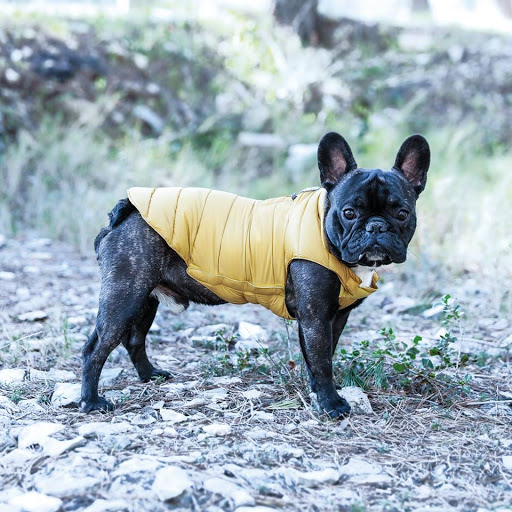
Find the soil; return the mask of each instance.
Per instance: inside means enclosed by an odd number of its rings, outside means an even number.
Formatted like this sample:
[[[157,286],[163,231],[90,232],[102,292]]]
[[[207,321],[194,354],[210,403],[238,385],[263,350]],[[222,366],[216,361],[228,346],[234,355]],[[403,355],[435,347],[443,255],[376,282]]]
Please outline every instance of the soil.
[[[394,510],[463,511],[512,510],[512,375],[510,353],[512,325],[492,309],[491,295],[467,274],[462,281],[448,274],[441,280],[466,310],[465,326],[458,336],[459,349],[474,355],[467,367],[456,370],[472,377],[465,392],[422,393],[396,387],[366,390],[373,413],[352,415],[347,421],[331,421],[311,408],[294,326],[255,306],[192,307],[178,317],[161,310],[147,340],[151,360],[174,374],[174,380],[140,383],[124,349],[116,349],[107,363],[102,393],[117,404],[115,412],[84,414],[72,403],[65,408],[57,404],[55,388],[76,390],[80,375],[80,348],[93,327],[100,279],[94,257],[82,257],[70,247],[47,239],[25,236],[0,241],[0,510],[117,510],[269,511]],[[397,337],[435,339],[441,327],[440,316],[425,314],[426,303],[440,281],[439,270],[422,269],[421,275],[407,270],[386,270],[380,290],[354,312],[340,343],[348,350],[351,343],[378,338],[381,328],[392,326]],[[254,338],[236,336],[241,321],[251,323]]]

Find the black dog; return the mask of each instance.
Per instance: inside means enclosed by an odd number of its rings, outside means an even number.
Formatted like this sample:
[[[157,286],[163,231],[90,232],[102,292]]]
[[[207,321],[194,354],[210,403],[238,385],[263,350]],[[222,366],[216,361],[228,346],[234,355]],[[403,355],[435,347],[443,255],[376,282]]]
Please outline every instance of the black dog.
[[[125,346],[140,378],[144,381],[160,376],[170,378],[172,374],[154,367],[148,359],[145,347],[145,338],[154,319],[160,300],[168,299],[176,311],[185,309],[192,302],[210,305],[222,304],[226,302],[187,273],[187,264],[143,218],[130,201],[126,199],[119,202],[110,215],[110,225],[99,233],[95,243],[102,279],[96,328],[83,348],[83,363],[81,409],[87,412],[96,409],[110,410],[114,406],[98,395],[98,382],[102,368],[110,352],[121,343]],[[347,142],[337,133],[329,133],[322,138],[318,150],[318,161],[322,186],[327,192],[322,202],[323,227],[322,234],[330,257],[355,271],[405,261],[407,248],[416,228],[415,202],[425,185],[430,161],[430,151],[427,141],[420,135],[411,136],[402,144],[391,171],[358,168]],[[285,288],[285,304],[289,316],[298,320],[301,347],[310,378],[312,391],[317,395],[319,406],[333,418],[345,416],[350,412],[349,404],[336,393],[332,370],[332,357],[351,310],[362,302],[361,298],[346,307],[341,307],[339,298],[343,284],[338,274],[318,263],[295,258],[287,268]]]

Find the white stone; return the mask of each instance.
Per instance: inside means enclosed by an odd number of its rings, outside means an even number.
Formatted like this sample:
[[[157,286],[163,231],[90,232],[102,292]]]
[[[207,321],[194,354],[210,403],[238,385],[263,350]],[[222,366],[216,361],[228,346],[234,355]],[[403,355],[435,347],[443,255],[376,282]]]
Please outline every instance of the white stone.
[[[21,467],[26,464],[26,462],[30,460],[40,456],[37,452],[32,450],[26,449],[22,449],[16,448],[10,452],[0,458],[0,466],[12,470],[16,468]]]
[[[373,414],[373,410],[369,400],[367,396],[362,389],[356,386],[349,386],[342,388],[339,392],[340,396],[346,400],[350,404],[352,413],[357,414]]]
[[[115,381],[120,375],[124,370],[121,368],[105,368],[101,373],[99,384],[100,387],[109,387],[113,385]]]
[[[129,503],[124,500],[110,500],[98,499],[88,507],[82,511],[85,512],[119,512],[124,511],[129,509]]]
[[[278,509],[268,507],[264,506],[260,506],[250,507],[243,506],[235,509],[235,512],[276,512]]]
[[[28,321],[33,322],[38,321],[42,321],[48,318],[48,316],[46,312],[41,310],[38,310],[34,311],[28,312],[18,315],[18,319],[21,321]]]
[[[11,281],[15,279],[16,278],[16,274],[14,272],[2,271],[0,273],[0,280],[9,281]]]
[[[223,436],[227,435],[231,433],[231,428],[228,424],[214,423],[212,424],[203,426],[202,429],[207,435],[212,436]]]
[[[220,324],[209,325],[203,326],[195,329],[194,334],[198,336],[209,336],[216,335],[217,332],[230,333],[234,328],[228,324],[224,323],[218,323]]]
[[[53,369],[49,371],[45,371],[33,369],[29,369],[29,379],[32,381],[42,380],[45,381],[57,381],[66,382],[76,380],[77,376],[74,372],[66,370],[57,370]]]
[[[508,455],[506,456],[502,456],[503,465],[505,469],[510,470],[512,470],[512,455]]]
[[[170,426],[163,428],[163,435],[167,436],[168,437],[177,437],[178,434],[175,428]]]
[[[167,466],[157,471],[155,479],[152,486],[153,491],[161,501],[167,501],[178,497],[192,487],[193,483],[186,471],[177,466]]]
[[[62,500],[58,498],[39,493],[34,491],[31,491],[15,497],[10,500],[9,504],[21,507],[24,512],[56,512],[62,507]]]
[[[44,412],[45,409],[39,404],[37,398],[32,398],[34,399],[27,399],[19,401],[18,404],[17,404],[20,410],[33,412]]]
[[[85,440],[82,436],[78,436],[70,440],[59,441],[49,437],[42,441],[43,451],[46,455],[56,457],[64,453],[86,444]]]
[[[180,423],[186,421],[187,421],[188,417],[183,414],[178,412],[171,409],[169,409],[161,408],[160,411],[159,411],[163,421],[168,422],[172,424]]]
[[[242,379],[239,377],[225,376],[221,376],[219,377],[214,377],[210,379],[214,384],[219,385],[227,385],[238,384],[242,382]]]
[[[141,414],[136,414],[131,420],[133,425],[143,426],[152,424],[156,422],[156,418],[149,414],[145,413],[139,413]]]
[[[21,369],[4,369],[0,371],[0,384],[6,385],[10,385],[22,382],[24,378],[25,374],[25,370]]]
[[[348,463],[340,468],[340,473],[349,477],[350,482],[357,484],[368,484],[389,482],[392,478],[383,472],[382,466],[375,462],[371,462],[355,457],[349,459]]]
[[[444,309],[444,305],[440,304],[426,310],[422,313],[422,316],[426,318],[431,318],[442,313]]]
[[[53,406],[62,407],[76,405],[79,403],[81,394],[81,384],[65,383],[58,382],[55,386],[51,401]]]
[[[95,438],[103,436],[115,435],[133,430],[133,426],[129,423],[125,421],[117,423],[94,422],[80,425],[78,428],[78,433],[82,436],[86,438]]]
[[[254,389],[250,389],[241,393],[242,395],[243,396],[248,399],[257,399],[264,395],[264,393],[258,390]]]
[[[161,465],[156,459],[152,459],[147,457],[138,457],[136,456],[122,462],[118,467],[113,474],[113,476],[118,476],[127,474],[131,474],[139,472],[147,472],[154,473]]]
[[[8,398],[6,396],[0,395],[0,409],[3,409],[7,411],[13,412],[18,410],[18,406]]]
[[[265,329],[258,325],[243,321],[239,323],[238,330],[241,340],[252,340],[262,342],[268,341],[269,337],[267,332]]]
[[[100,484],[100,480],[97,478],[81,475],[79,477],[71,474],[68,471],[62,470],[56,470],[46,475],[39,472],[34,476],[34,483],[35,487],[39,492],[59,497],[70,497],[85,494]]]
[[[271,421],[275,421],[275,418],[273,413],[269,413],[264,411],[257,411],[252,415],[251,420]]]
[[[64,428],[63,424],[59,423],[41,422],[37,422],[22,428],[18,435],[18,448],[27,448],[36,445],[43,446],[44,441],[51,435],[60,431]]]
[[[222,400],[227,397],[228,391],[227,389],[223,388],[213,388],[215,389],[206,390],[203,392],[203,396],[210,399],[215,402],[218,401]]]
[[[306,472],[302,472],[290,467],[283,467],[277,469],[275,473],[283,477],[287,483],[296,485],[299,484],[309,487],[315,487],[321,484],[334,484],[340,479],[340,473],[336,470],[332,468],[326,468],[322,470]]]
[[[204,482],[204,488],[210,492],[219,494],[231,500],[236,508],[245,505],[251,506],[255,504],[255,500],[246,490],[230,481],[220,478],[210,478]]]
[[[91,505],[86,508],[84,508],[83,512],[120,512],[129,509],[129,502],[122,500],[100,500],[102,499],[96,501]]]

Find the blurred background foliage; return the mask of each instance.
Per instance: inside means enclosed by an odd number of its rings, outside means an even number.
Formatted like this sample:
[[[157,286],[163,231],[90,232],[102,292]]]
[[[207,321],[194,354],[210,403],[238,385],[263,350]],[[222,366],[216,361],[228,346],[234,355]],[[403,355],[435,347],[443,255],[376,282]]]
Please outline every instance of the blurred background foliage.
[[[315,1],[281,0],[262,9],[225,5],[215,10],[216,2],[133,2],[122,16],[103,15],[83,16],[35,14],[11,9],[0,25],[0,232],[8,234],[34,230],[47,236],[72,242],[85,253],[92,253],[92,241],[111,208],[130,186],[189,185],[220,188],[259,198],[287,194],[318,183],[315,148],[323,134],[334,129],[348,138],[360,166],[390,168],[401,141],[414,132],[422,132],[431,144],[432,162],[428,185],[419,202],[419,225],[410,258],[414,267],[442,265],[458,272],[471,271],[503,288],[512,271],[511,227],[512,209],[512,40],[510,33],[434,25],[423,9],[429,2],[411,2],[420,6],[408,24],[354,20],[339,12],[331,15]]]

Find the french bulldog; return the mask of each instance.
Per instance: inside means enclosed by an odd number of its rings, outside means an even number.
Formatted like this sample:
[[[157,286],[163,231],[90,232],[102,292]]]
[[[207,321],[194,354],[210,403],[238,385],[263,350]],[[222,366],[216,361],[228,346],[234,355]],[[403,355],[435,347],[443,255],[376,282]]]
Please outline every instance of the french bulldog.
[[[346,417],[350,411],[350,405],[337,393],[333,377],[332,360],[337,344],[351,311],[373,290],[371,282],[364,283],[356,276],[366,269],[372,274],[377,266],[405,262],[408,247],[416,228],[415,203],[425,186],[430,160],[429,144],[421,135],[413,135],[404,141],[390,170],[358,168],[349,145],[341,135],[331,132],[322,137],[318,149],[318,163],[322,188],[320,219],[321,238],[317,245],[325,245],[326,257],[333,265],[294,256],[287,263],[283,286],[284,315],[297,320],[300,344],[308,373],[312,392],[316,394],[319,408],[333,418]],[[101,286],[96,326],[83,349],[81,411],[112,410],[114,405],[98,395],[98,381],[106,359],[115,347],[122,343],[127,350],[141,380],[146,381],[156,377],[171,378],[172,374],[154,366],[147,358],[145,340],[160,302],[167,302],[175,313],[187,308],[190,302],[209,305],[225,304],[224,295],[190,275],[190,262],[151,226],[130,200],[124,198],[111,210],[109,227],[102,229],[94,242],[101,273]],[[345,269],[355,287],[351,288],[342,282],[339,268]],[[349,304],[340,301],[346,287],[355,299]],[[172,218],[173,227],[188,218],[186,211]],[[268,253],[270,241],[261,237],[259,250]],[[293,199],[287,199],[289,204],[294,207]]]

